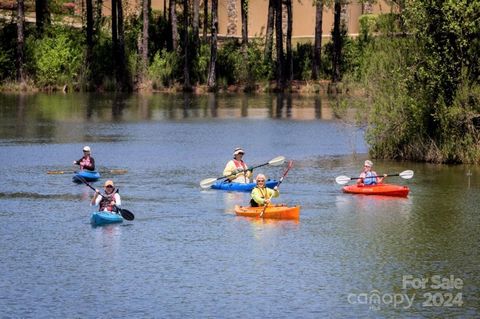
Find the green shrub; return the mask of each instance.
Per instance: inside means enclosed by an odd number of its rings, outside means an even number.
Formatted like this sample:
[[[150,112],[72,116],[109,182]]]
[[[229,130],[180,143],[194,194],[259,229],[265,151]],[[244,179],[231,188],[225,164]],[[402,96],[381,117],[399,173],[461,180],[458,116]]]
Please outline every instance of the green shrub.
[[[262,81],[270,79],[274,75],[273,63],[264,62],[263,51],[264,44],[262,39],[254,39],[249,41],[248,50],[248,63],[249,81],[252,82]]]
[[[30,53],[28,55],[34,59],[30,62],[35,74],[37,84],[40,86],[50,86],[72,84],[76,82],[81,71],[84,59],[83,54],[83,50],[80,45],[81,41],[78,39],[79,35],[72,31],[59,28],[50,31],[41,39],[34,39],[30,38],[27,42],[27,48]]]
[[[0,37],[3,41],[0,41],[0,81],[8,79],[12,80],[15,79],[16,69],[15,65],[16,53],[16,24],[11,23],[4,25],[0,25]]]
[[[312,69],[312,57],[313,47],[311,43],[297,43],[296,50],[293,50],[293,64],[294,78],[300,80],[307,80],[311,79]]]
[[[200,83],[206,83],[207,81],[209,64],[210,60],[210,47],[208,44],[202,43],[199,48],[197,56],[194,58],[192,67],[193,69],[193,80]]]
[[[228,85],[237,83],[242,82],[247,80],[247,69],[248,65],[245,63],[241,49],[240,43],[235,39],[228,39],[221,45],[218,51],[217,60],[217,72],[219,80],[219,83],[223,82]]]
[[[154,88],[173,85],[176,79],[176,74],[178,71],[181,62],[180,58],[176,52],[168,52],[165,48],[155,54],[152,62],[149,67],[148,72]]]

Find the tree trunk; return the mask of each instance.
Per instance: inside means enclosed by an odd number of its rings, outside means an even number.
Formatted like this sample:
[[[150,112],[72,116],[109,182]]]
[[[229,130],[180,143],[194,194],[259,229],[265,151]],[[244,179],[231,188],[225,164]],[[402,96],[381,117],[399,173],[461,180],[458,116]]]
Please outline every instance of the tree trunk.
[[[275,13],[275,20],[276,42],[277,68],[276,77],[277,89],[283,92],[285,82],[284,69],[285,71],[284,62],[283,42],[282,19],[282,0],[276,0]]]
[[[193,0],[193,19],[192,23],[193,31],[193,36],[194,44],[193,42],[194,56],[195,56],[199,46],[199,22],[200,24],[199,18],[200,4],[200,0]]]
[[[119,62],[118,59],[118,38],[117,17],[117,0],[111,0],[111,11],[112,17],[111,15],[112,25],[112,57],[113,73],[115,78],[117,78],[117,66]]]
[[[267,27],[266,34],[265,47],[264,58],[265,62],[270,61],[272,57],[273,39],[274,24],[275,18],[275,0],[269,0],[268,14],[267,21]]]
[[[241,10],[242,30],[242,48],[245,61],[247,61],[248,57],[248,0],[241,0]]]
[[[333,40],[332,38],[333,44],[332,67],[332,82],[334,83],[339,82],[341,78],[340,63],[342,46],[341,29],[340,31],[341,23],[341,0],[335,0],[334,9],[334,21]]]
[[[25,72],[24,67],[25,59],[24,55],[25,53],[25,49],[24,45],[25,41],[25,7],[24,0],[17,0],[17,58],[16,62],[17,66],[16,65],[17,71],[17,80],[21,86],[25,86]]]
[[[163,7],[163,16],[165,22],[167,19],[167,0],[164,0],[163,3],[164,4]]]
[[[287,16],[287,26],[286,49],[287,53],[286,60],[286,70],[287,68],[286,77],[290,83],[293,79],[293,65],[292,42],[292,27],[293,23],[292,18],[292,1],[290,0],[286,0]]]
[[[147,77],[148,60],[148,56],[149,26],[150,1],[151,0],[142,0],[142,14],[143,18],[142,35],[141,47],[140,49],[141,59],[139,73],[139,77],[141,85],[145,84]]]
[[[210,91],[214,91],[217,85],[216,80],[216,70],[217,48],[218,21],[217,11],[218,9],[218,0],[212,0],[211,11],[212,24],[211,25],[211,53],[208,78],[207,84]]]
[[[172,43],[173,51],[178,52],[179,52],[179,39],[178,26],[176,10],[176,0],[170,0],[169,4],[170,16],[170,21],[172,33],[171,35],[172,39]]]
[[[207,42],[207,38],[208,24],[209,26],[208,19],[208,0],[204,0],[204,7],[203,5],[204,10],[203,33],[203,39],[205,43]]]
[[[118,22],[117,20],[118,28],[118,60],[119,64],[117,66],[119,71],[118,74],[118,82],[120,85],[120,91],[124,91],[128,90],[128,81],[126,64],[125,47],[124,27],[123,10],[123,5],[122,0],[117,0],[117,14]]]
[[[51,22],[50,16],[50,12],[48,6],[48,0],[35,0],[36,25],[36,28],[39,35],[42,35],[44,31],[45,24],[49,25]]]
[[[93,38],[93,30],[94,26],[93,15],[93,5],[92,0],[86,0],[86,62],[86,66],[89,82],[90,80],[92,75],[91,68],[91,63],[93,60],[93,45],[94,47]]]
[[[183,91],[187,91],[191,90],[190,78],[189,73],[189,61],[188,57],[189,53],[188,46],[189,48],[189,37],[188,33],[189,19],[189,1],[187,0],[183,0],[183,4],[184,10],[183,14],[184,30],[184,66],[183,70],[184,76],[184,80]]]
[[[102,14],[103,0],[96,0],[95,7],[94,29],[94,37],[98,34],[101,29],[102,25]]]
[[[312,66],[312,77],[314,80],[318,80],[320,76],[321,57],[322,41],[322,37],[323,29],[322,31],[323,15],[323,0],[316,0],[315,6],[316,8],[315,32],[314,48]]]

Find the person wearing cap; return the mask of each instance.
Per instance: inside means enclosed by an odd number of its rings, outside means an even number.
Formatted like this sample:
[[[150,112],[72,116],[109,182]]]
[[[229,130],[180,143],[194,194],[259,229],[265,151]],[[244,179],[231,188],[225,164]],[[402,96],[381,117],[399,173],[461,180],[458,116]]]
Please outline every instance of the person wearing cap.
[[[251,195],[250,206],[255,207],[264,206],[270,204],[271,198],[278,197],[279,195],[278,187],[276,186],[272,189],[266,187],[266,176],[263,174],[258,174],[255,179],[256,183],[256,187],[252,189]]]
[[[94,171],[95,169],[95,162],[93,157],[91,157],[91,150],[89,146],[84,146],[83,150],[83,154],[84,154],[82,158],[73,162],[74,165],[79,165],[81,170],[87,170]]]
[[[117,190],[115,190],[113,180],[107,180],[104,185],[105,192],[102,196],[97,188],[95,191],[95,193],[91,201],[91,206],[98,206],[100,211],[108,211],[110,212],[115,211],[115,206],[121,206],[121,198]]]
[[[364,163],[364,167],[359,177],[360,177],[357,181],[358,186],[359,185],[373,185],[382,183],[387,174],[384,174],[383,177],[378,177],[376,172],[372,170],[373,164],[373,162],[367,159]]]
[[[236,148],[233,153],[233,159],[229,161],[226,165],[224,169],[223,174],[230,182],[243,183],[249,183],[252,175],[252,170],[248,168],[247,164],[243,161],[243,157],[245,153],[242,148]]]

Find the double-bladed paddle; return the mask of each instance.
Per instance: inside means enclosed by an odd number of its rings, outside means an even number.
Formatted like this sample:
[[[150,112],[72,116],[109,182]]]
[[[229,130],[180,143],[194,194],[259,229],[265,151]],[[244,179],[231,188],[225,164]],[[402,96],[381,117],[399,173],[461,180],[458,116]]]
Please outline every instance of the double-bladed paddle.
[[[293,161],[290,160],[286,169],[283,174],[279,180],[278,184],[276,185],[277,189],[277,191],[286,176],[291,168],[293,167]],[[265,204],[262,211],[260,215],[260,217],[264,217],[263,216],[268,205],[269,204]]]
[[[223,176],[216,178],[209,178],[205,179],[200,182],[200,186],[203,188],[208,188],[212,185],[217,181],[228,177],[233,176],[241,172],[247,171],[243,169],[240,169],[242,170],[238,170],[235,174],[232,174],[228,176]],[[279,156],[275,158],[266,163],[261,164],[253,167],[247,168],[247,170],[252,170],[257,168],[260,167],[268,165],[274,166],[278,166],[283,164],[285,160],[285,156]]]
[[[47,171],[47,174],[66,174],[75,173],[79,171],[72,170],[54,170],[52,171]],[[128,171],[124,169],[114,169],[110,170],[101,171],[102,173],[107,172],[105,173],[118,174],[126,174]]]
[[[121,208],[115,205],[114,204],[115,209],[122,215],[122,217],[129,221],[134,220],[135,217],[133,213],[130,211],[126,209]],[[83,178],[79,176],[78,175],[78,179],[80,179],[83,183],[96,192],[97,190]],[[106,197],[102,194],[100,193],[98,194],[104,198]]]
[[[402,172],[394,174],[388,174],[385,176],[399,176],[404,179],[410,179],[414,176],[414,172],[411,170],[406,170]],[[341,175],[343,176],[339,176],[335,179],[337,183],[342,185],[347,184],[350,180],[354,180],[361,179],[361,177],[351,177],[345,176]],[[378,176],[371,176],[363,178],[364,179],[369,179],[373,178],[382,177],[382,175]]]

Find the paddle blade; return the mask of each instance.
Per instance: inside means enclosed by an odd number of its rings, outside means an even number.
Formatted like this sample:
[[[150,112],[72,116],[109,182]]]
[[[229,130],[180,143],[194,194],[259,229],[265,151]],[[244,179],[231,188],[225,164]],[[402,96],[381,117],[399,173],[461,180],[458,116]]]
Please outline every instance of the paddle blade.
[[[208,188],[212,185],[217,181],[217,178],[208,178],[206,179],[205,179],[200,182],[200,186],[203,188]]]
[[[135,217],[133,213],[130,211],[126,209],[119,209],[119,211],[123,218],[129,221],[135,220],[134,219]]]
[[[283,156],[279,156],[273,159],[268,162],[268,165],[274,166],[278,166],[283,164],[285,161],[285,157]]]
[[[400,177],[404,179],[410,179],[414,176],[414,172],[411,170],[408,170],[404,171],[400,173],[399,174]]]
[[[128,170],[124,169],[111,169],[113,170],[109,170],[108,172],[114,174],[124,174],[128,173]]]
[[[47,174],[62,174],[69,173],[73,173],[73,171],[47,171]]]
[[[343,185],[348,183],[351,179],[350,177],[346,176],[339,176],[335,179],[337,183]]]

